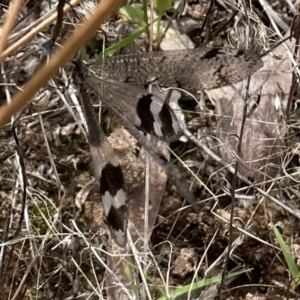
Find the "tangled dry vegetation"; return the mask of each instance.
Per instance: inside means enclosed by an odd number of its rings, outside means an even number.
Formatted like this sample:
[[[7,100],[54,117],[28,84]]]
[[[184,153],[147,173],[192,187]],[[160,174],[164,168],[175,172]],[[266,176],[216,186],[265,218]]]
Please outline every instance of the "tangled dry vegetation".
[[[299,299],[300,242],[299,237],[299,126],[297,36],[299,20],[294,18],[298,11],[298,2],[288,0],[268,2],[264,0],[247,2],[246,12],[240,1],[186,1],[185,10],[174,19],[174,10],[169,10],[161,21],[152,43],[153,48],[171,49],[175,47],[210,46],[254,47],[262,53],[276,45],[271,54],[263,56],[264,67],[252,76],[249,83],[243,82],[206,92],[198,96],[199,104],[186,95],[179,101],[187,127],[198,140],[198,145],[190,141],[172,143],[171,159],[191,185],[192,189],[199,201],[200,213],[196,213],[184,203],[175,186],[167,181],[165,173],[149,158],[149,172],[145,171],[145,154],[141,145],[95,100],[95,108],[112,146],[120,159],[130,196],[130,215],[132,238],[130,251],[121,250],[111,242],[103,216],[101,201],[93,176],[89,150],[70,88],[73,74],[71,64],[66,64],[38,92],[0,131],[0,196],[1,204],[0,299],[219,299]],[[56,48],[70,39],[76,25],[87,17],[77,5],[81,1],[72,1],[65,5],[64,14],[60,8],[65,1],[13,1],[8,13],[9,1],[2,1],[0,9],[2,29],[0,38],[1,84],[1,105],[11,101],[11,97],[46,62],[49,51],[49,41],[56,39]],[[132,4],[124,10],[112,12],[109,22],[99,28],[81,51],[88,58],[96,58],[104,48],[122,43],[125,38],[143,27],[146,17]],[[143,33],[120,52],[145,51],[149,48],[149,38],[147,25]],[[148,180],[150,187],[150,205],[145,208],[145,184]],[[291,33],[293,36],[282,44],[276,44]],[[166,145],[159,145],[167,156],[169,152]],[[220,292],[221,274],[230,275],[224,279]],[[144,229],[145,210],[149,225]],[[165,35],[161,35],[167,24],[171,25]],[[154,19],[162,8],[157,4]],[[135,14],[135,22],[127,21]],[[51,27],[55,21],[62,26]],[[36,88],[28,84],[25,88]]]

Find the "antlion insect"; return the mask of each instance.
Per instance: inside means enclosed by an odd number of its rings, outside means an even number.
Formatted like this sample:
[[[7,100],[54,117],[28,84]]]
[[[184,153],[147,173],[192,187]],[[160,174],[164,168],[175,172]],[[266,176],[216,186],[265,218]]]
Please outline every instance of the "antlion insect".
[[[104,64],[100,62],[88,66],[96,73],[87,79],[88,85],[98,93],[100,99],[120,121],[125,128],[131,133],[165,171],[178,187],[183,196],[196,208],[196,200],[182,179],[177,169],[170,164],[149,142],[137,128],[164,141],[170,141],[176,139],[181,133],[179,122],[171,108],[160,98],[146,91],[142,86],[154,82],[163,87],[180,87],[194,93],[235,83],[249,76],[263,66],[262,61],[257,53],[238,49],[219,48],[204,50],[200,49],[173,51],[163,51],[147,53],[138,53],[107,58]],[[103,203],[104,211],[111,234],[118,245],[122,247],[126,245],[127,216],[128,206],[123,175],[117,156],[115,155],[98,123],[95,112],[89,98],[85,96],[81,101],[84,109],[88,130],[88,137],[96,178],[99,185]]]

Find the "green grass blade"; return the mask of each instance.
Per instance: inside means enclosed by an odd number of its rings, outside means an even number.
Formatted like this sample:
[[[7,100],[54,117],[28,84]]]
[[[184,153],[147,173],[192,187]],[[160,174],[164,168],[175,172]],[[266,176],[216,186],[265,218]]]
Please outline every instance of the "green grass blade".
[[[136,4],[131,4],[133,5],[128,5],[124,6],[119,10],[121,14],[125,16],[130,22],[137,23],[144,27],[147,24],[145,19],[144,18],[144,14],[142,9],[141,6],[140,6]]]
[[[190,284],[178,288],[169,293],[170,298],[172,299],[182,295],[188,293],[191,288],[192,291],[201,288],[203,288],[212,284],[214,284],[220,282],[222,277],[221,275],[220,275],[209,278],[206,278],[196,282],[194,282],[192,287],[192,289]],[[237,272],[229,273],[227,277],[228,278],[230,278],[250,271],[253,269],[248,269],[246,270],[239,271]],[[167,300],[170,299],[165,296],[163,296],[158,299],[159,300]]]
[[[125,38],[119,42],[107,48],[104,56],[109,56],[113,54],[117,51],[126,46],[132,42],[136,39],[149,28],[149,25],[147,25],[142,28],[129,36]],[[102,58],[102,53],[101,56],[98,58]]]
[[[165,12],[172,8],[172,4],[171,0],[155,0],[154,5],[154,6],[157,10],[159,14],[159,16],[163,15]]]
[[[272,225],[272,227],[278,242],[282,251],[289,270],[293,278],[295,278],[299,277],[299,271],[294,259],[288,246],[283,239],[282,236],[279,231],[275,225]]]

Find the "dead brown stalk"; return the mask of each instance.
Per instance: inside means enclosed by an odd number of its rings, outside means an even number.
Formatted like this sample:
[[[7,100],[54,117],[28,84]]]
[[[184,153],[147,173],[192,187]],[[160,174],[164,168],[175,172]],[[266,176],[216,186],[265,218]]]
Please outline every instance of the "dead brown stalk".
[[[17,16],[23,5],[24,4],[23,1],[18,0],[14,0],[10,3],[9,7],[8,12],[6,16],[6,19],[4,24],[2,33],[0,37],[0,57],[2,56],[2,52],[4,51],[7,41],[7,39],[14,25],[17,18]],[[1,58],[0,60],[1,62]]]
[[[40,32],[44,29],[48,27],[50,25],[56,20],[57,16],[57,11],[50,16],[29,32],[22,37],[18,39],[15,43],[12,44],[7,48],[2,51],[0,51],[0,61],[2,61],[11,54],[18,49],[24,45]],[[81,1],[82,0],[73,0],[69,2],[71,3],[70,4],[66,4],[64,8],[64,13],[66,13],[70,10],[72,6],[74,6],[78,5]]]
[[[23,90],[16,93],[13,98],[11,103],[3,106],[0,110],[0,128],[10,121],[11,116],[21,110],[29,100],[33,98],[37,91],[47,83],[50,78],[56,74],[60,66],[65,64],[72,59],[75,54],[82,44],[84,44],[99,27],[100,24],[116,9],[125,1],[119,0],[104,0],[99,5],[93,15],[80,26],[78,26],[73,34],[51,58],[48,63],[42,66],[36,74],[28,81]]]

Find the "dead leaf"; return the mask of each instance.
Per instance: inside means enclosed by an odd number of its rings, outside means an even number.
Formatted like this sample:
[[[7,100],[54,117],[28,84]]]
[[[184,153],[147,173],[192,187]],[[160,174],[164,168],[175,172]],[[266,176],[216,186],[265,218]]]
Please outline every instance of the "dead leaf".
[[[285,111],[292,78],[292,65],[284,45],[282,44],[275,49],[274,54],[279,60],[269,55],[265,56],[263,59],[264,66],[251,77],[249,92],[249,97],[252,97],[252,105],[255,98],[260,100],[258,106],[253,110],[251,115],[247,118],[242,138],[242,146],[240,155],[241,163],[239,169],[241,174],[258,182],[272,178],[278,173],[281,167],[279,164],[282,153],[283,138],[286,133],[287,129],[283,115]],[[223,159],[230,164],[234,162],[232,153],[237,151],[238,139],[235,137],[240,135],[245,98],[245,94],[246,80],[234,85],[208,91],[207,94],[216,101],[216,113],[218,118],[217,135],[221,141],[220,148],[220,152]],[[287,43],[292,52],[294,40]],[[252,110],[248,107],[248,112]]]

